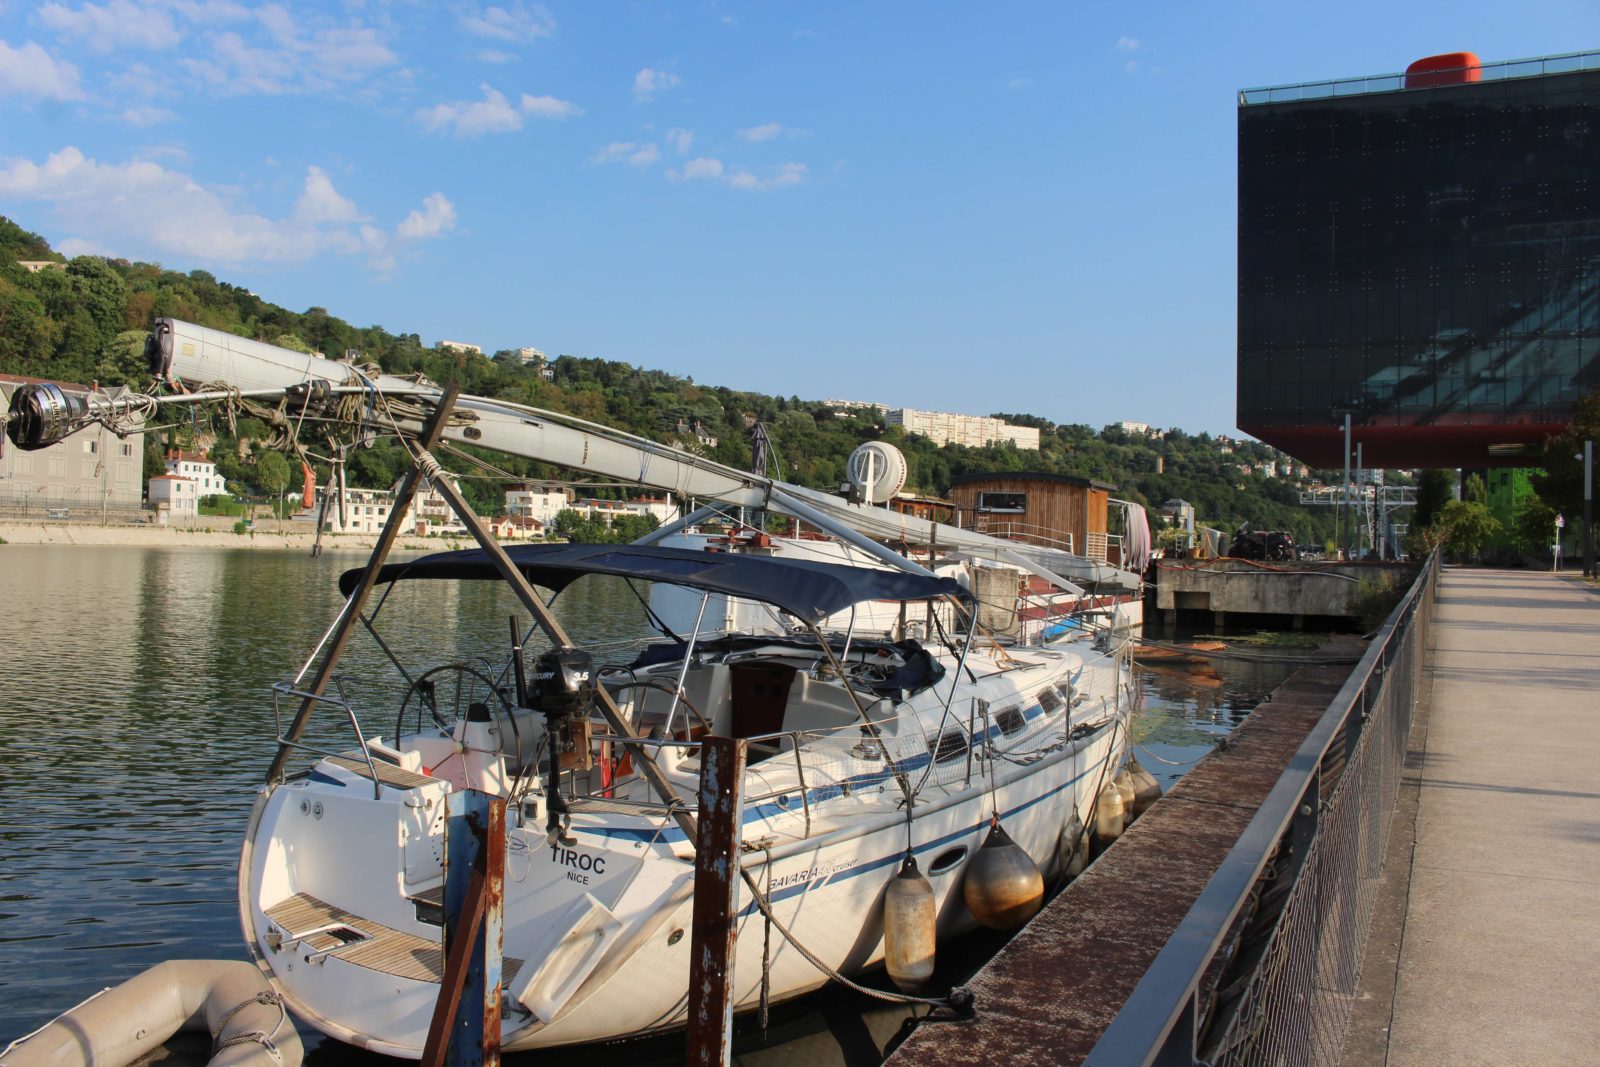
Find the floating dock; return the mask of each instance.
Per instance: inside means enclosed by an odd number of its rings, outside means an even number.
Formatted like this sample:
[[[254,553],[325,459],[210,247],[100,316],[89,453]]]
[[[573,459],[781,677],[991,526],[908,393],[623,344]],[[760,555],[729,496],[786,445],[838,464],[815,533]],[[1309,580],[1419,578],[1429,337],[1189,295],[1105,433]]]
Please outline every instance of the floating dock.
[[[978,1012],[974,1020],[920,1026],[888,1061],[894,1067],[924,1067],[1003,1062],[1017,1065],[1078,1063],[1087,1057],[1147,969],[1190,910],[1350,673],[1348,667],[1301,668],[1252,713],[1224,745],[1185,775],[1087,871],[1064,890],[970,981]]]

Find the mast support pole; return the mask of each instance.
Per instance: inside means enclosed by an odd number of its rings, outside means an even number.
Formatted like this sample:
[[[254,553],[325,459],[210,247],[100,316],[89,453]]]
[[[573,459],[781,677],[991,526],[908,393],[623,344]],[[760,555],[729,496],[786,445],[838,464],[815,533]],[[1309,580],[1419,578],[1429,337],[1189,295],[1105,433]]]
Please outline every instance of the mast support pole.
[[[320,697],[324,693],[375,583],[378,572],[398,538],[401,522],[408,511],[424,474],[419,460],[407,473],[396,496],[391,511],[357,586],[348,599],[330,644],[313,678],[305,689],[308,694],[286,732],[279,740],[279,747],[266,777],[268,784],[281,781],[290,752],[302,735]],[[451,383],[441,396],[418,441],[422,457],[440,440],[460,392],[459,383]]]
[[[440,494],[466,527],[549,639],[560,647],[572,647],[573,643],[564,628],[454,485],[445,477],[435,458],[425,451],[418,457],[418,468],[432,479],[434,490]],[[639,736],[617,706],[604,686],[596,686],[596,704],[611,731],[627,739],[621,743],[633,751],[635,764],[664,799],[675,820],[691,842],[696,840],[696,819],[684,806],[676,789],[662,773],[645,745],[638,744]]]

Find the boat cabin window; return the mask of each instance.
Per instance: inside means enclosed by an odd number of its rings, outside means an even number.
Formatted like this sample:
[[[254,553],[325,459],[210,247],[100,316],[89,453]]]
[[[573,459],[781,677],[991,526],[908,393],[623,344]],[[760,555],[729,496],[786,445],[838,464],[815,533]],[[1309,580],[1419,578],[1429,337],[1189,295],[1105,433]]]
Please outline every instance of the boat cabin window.
[[[1020,708],[1014,706],[1001,709],[995,717],[995,721],[1005,736],[1012,736],[1022,731],[1026,725],[1026,721]]]
[[[935,763],[946,763],[964,756],[969,748],[965,734],[958,729],[944,731],[935,742],[931,740],[928,744]]]
[[[1047,686],[1037,694],[1041,708],[1047,714],[1053,713],[1061,708],[1064,704],[1064,700],[1057,689],[1052,686]]]
[[[980,512],[995,513],[1024,513],[1026,509],[1026,494],[1009,492],[979,492],[976,509]]]

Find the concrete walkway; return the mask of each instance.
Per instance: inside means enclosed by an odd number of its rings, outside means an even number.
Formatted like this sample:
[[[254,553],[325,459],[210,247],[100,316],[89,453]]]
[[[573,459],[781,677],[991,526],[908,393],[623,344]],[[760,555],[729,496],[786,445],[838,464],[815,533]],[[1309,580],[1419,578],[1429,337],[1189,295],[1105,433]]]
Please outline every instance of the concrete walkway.
[[[1398,903],[1404,912],[1385,1061],[1391,1067],[1539,1064],[1600,1065],[1600,595],[1573,577],[1526,571],[1446,570],[1442,579],[1431,652],[1432,701],[1416,784],[1418,803],[1408,894]],[[1395,831],[1403,846],[1406,828],[1397,823]]]

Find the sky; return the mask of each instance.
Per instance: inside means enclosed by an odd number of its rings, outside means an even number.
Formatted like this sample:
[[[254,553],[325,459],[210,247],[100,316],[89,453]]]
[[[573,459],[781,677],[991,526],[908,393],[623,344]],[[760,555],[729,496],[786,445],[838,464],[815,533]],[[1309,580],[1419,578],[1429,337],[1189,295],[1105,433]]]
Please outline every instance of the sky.
[[[1487,61],[1600,49],[1600,5],[1593,0],[1288,3],[798,3],[254,2],[250,0],[0,0],[0,211],[69,254],[100,254],[206,271],[298,312],[317,305],[350,322],[439,339],[617,360],[735,389],[978,414],[1018,412],[1097,427],[1124,420],[1217,433],[1234,427],[1236,119],[1238,89],[1398,71],[1422,55],[1469,49]]]

